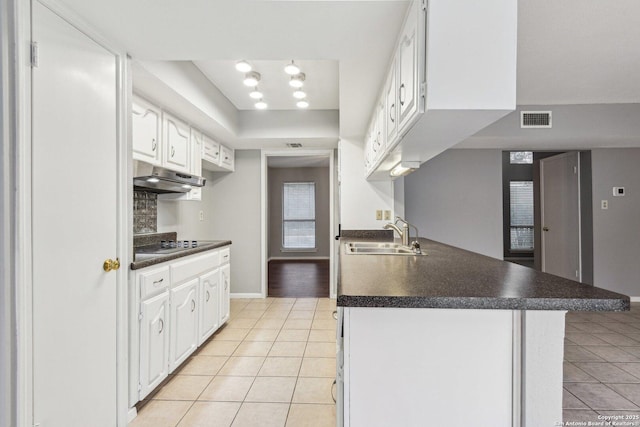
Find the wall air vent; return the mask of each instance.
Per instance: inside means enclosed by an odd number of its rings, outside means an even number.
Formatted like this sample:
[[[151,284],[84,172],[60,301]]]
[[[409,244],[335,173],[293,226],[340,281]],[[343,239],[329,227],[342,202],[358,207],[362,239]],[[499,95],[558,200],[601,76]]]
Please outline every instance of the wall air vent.
[[[302,146],[302,144],[300,143],[287,143],[286,145],[290,148],[301,148]]]
[[[552,111],[521,111],[521,128],[552,128]]]

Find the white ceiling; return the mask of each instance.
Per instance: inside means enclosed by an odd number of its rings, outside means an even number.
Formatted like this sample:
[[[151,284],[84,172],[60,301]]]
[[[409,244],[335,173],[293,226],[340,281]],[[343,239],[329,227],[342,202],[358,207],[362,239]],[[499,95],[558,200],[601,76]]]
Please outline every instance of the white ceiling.
[[[333,99],[325,101],[335,109],[335,94],[339,111],[339,137],[356,138],[364,135],[375,99],[382,84],[408,2],[403,0],[358,1],[184,0],[61,0],[108,39],[122,46],[134,58],[144,60],[193,60],[240,111],[247,108],[234,71],[222,71],[219,67],[243,59],[268,62],[295,59],[333,65],[337,74],[331,84],[322,85],[320,94],[313,95],[312,108],[320,108],[324,94]],[[568,145],[624,146],[638,139],[633,127],[626,127],[623,133],[604,134],[616,129],[620,104],[640,103],[640,0],[519,0],[518,42],[517,105],[567,105],[566,117],[579,117],[579,104],[596,104],[600,106],[589,133],[580,127],[545,134],[539,139],[517,128],[504,129],[512,114],[460,144],[486,148],[524,143]],[[310,66],[309,79],[323,75]],[[270,104],[284,108],[275,94]],[[246,143],[241,147],[260,146]],[[553,135],[548,141],[544,135]]]
[[[320,61],[308,60],[296,60],[295,62],[306,75],[303,90],[307,93],[308,109],[313,110],[337,110],[339,106],[338,81],[338,62],[329,60]],[[290,60],[267,61],[263,60],[250,60],[253,70],[259,72],[261,76],[258,88],[263,94],[269,110],[296,110],[296,100],[292,95],[295,89],[289,86],[290,76],[284,72],[284,67]],[[251,99],[248,95],[252,89],[243,84],[244,73],[238,72],[235,68],[236,61],[223,61],[207,60],[193,62],[212,83],[221,90],[226,97],[240,110],[254,110],[255,100]]]

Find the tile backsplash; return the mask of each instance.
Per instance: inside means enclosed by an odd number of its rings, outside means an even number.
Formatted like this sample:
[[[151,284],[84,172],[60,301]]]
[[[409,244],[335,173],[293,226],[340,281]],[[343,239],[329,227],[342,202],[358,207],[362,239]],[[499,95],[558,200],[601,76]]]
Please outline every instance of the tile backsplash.
[[[134,191],[133,227],[134,234],[154,233],[157,232],[157,194],[143,191]]]

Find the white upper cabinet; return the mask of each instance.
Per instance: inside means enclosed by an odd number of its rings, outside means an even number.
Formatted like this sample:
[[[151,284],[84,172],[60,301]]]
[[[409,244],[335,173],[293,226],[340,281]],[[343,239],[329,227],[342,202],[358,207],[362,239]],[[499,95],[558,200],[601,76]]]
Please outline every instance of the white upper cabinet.
[[[214,165],[219,165],[220,161],[220,144],[214,141],[207,136],[203,134],[203,138],[202,157],[203,162],[207,162]]]
[[[202,152],[203,168],[207,170],[216,171],[221,171],[230,172],[234,171],[235,163],[234,154],[234,150],[216,142],[204,135],[203,142],[203,150]]]
[[[397,51],[398,57],[398,68],[399,84],[397,91],[399,127],[400,133],[403,133],[418,110],[420,80],[418,80],[419,73],[418,42],[418,13],[422,10],[418,7],[420,2],[416,2],[410,9],[405,24]]]
[[[412,0],[410,4],[392,56],[384,85],[379,92],[384,104],[384,115],[381,120],[379,101],[373,106],[369,129],[377,128],[386,139],[365,138],[365,167],[367,180],[393,180],[389,172],[401,162],[423,163],[464,140],[514,110],[516,103],[517,2],[510,0]],[[492,59],[479,61],[478,58]]]
[[[134,96],[132,104],[132,134],[133,160],[141,160],[156,165],[161,165],[162,160],[161,155],[161,110],[140,98]]]
[[[391,69],[386,82],[385,89],[385,110],[386,140],[389,142],[393,141],[396,137],[398,128],[397,123],[398,118],[397,97],[396,91],[397,87],[396,59],[394,58]]]
[[[165,149],[164,164],[167,168],[178,171],[189,173],[190,163],[190,129],[188,125],[168,113],[163,112],[163,123],[164,133],[163,131]]]

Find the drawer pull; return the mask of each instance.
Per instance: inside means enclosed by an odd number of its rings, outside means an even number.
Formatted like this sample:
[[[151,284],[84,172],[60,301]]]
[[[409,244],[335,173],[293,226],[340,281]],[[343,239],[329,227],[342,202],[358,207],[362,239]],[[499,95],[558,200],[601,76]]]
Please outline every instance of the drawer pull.
[[[208,290],[206,293],[206,301],[208,302],[210,298],[210,294]]]
[[[163,332],[164,328],[164,323],[163,319],[159,319],[160,324],[160,328],[158,332],[160,335]]]
[[[162,278],[153,282],[153,285],[156,286],[162,283],[164,279]]]
[[[191,312],[195,312],[194,311],[196,307],[195,299],[194,301],[192,298],[192,305]]]

